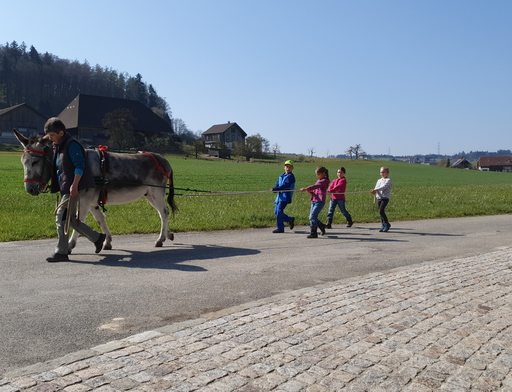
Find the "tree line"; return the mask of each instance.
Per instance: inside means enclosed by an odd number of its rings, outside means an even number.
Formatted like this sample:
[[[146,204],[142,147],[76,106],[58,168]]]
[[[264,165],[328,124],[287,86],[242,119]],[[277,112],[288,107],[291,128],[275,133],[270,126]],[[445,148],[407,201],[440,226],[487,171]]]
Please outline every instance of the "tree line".
[[[191,146],[197,154],[206,152],[201,131],[192,132],[181,118],[173,118],[169,104],[159,95],[153,85],[143,81],[140,72],[134,77],[111,68],[98,65],[92,66],[86,60],[82,63],[76,60],[71,61],[46,52],[42,54],[32,45],[29,49],[24,42],[20,44],[15,41],[0,46],[0,110],[23,102],[49,117],[58,115],[79,93],[140,101],[172,126],[174,134],[154,137],[147,141],[144,136],[133,131],[133,125],[136,120],[131,112],[124,110],[119,110],[108,114],[103,121],[106,135],[110,137],[109,142],[119,149],[127,149],[141,146],[159,152],[170,152],[189,151]],[[247,160],[273,153],[275,157],[281,148],[276,144],[272,145],[258,133],[246,138],[244,143],[238,143],[234,146],[233,155],[245,156]]]
[[[57,116],[79,93],[140,101],[172,125],[172,115],[171,110],[165,99],[159,96],[154,86],[143,81],[140,72],[135,77],[108,67],[103,67],[99,65],[91,66],[86,60],[82,63],[60,58],[47,52],[40,54],[33,45],[28,49],[24,42],[20,45],[15,41],[0,46],[0,109],[24,103],[48,116]]]

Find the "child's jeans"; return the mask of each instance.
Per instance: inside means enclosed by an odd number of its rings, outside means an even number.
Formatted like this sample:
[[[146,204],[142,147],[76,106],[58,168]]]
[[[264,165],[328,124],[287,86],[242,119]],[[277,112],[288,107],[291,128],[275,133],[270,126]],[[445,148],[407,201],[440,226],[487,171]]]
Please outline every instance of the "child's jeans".
[[[332,219],[337,206],[339,206],[339,208],[342,214],[343,214],[347,221],[351,221],[352,220],[351,216],[345,207],[345,200],[341,199],[331,199],[328,214],[327,213],[327,218]]]
[[[289,222],[292,218],[287,215],[284,213],[284,209],[289,203],[282,201],[280,201],[275,204],[275,210],[274,212],[276,216],[277,228],[279,230],[284,230],[284,222]]]
[[[325,202],[313,202],[312,200],[311,205],[310,215],[309,217],[311,226],[318,226],[318,216],[325,204]]]
[[[378,208],[382,224],[387,224],[389,223],[385,210],[389,202],[389,199],[378,199]]]

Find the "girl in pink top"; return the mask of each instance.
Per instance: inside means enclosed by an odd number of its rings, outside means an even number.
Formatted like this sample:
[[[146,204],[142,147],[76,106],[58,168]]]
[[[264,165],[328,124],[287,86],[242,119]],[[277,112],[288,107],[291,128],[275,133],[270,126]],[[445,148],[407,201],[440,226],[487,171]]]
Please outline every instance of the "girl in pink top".
[[[331,229],[332,222],[333,220],[333,216],[337,206],[348,222],[347,227],[351,227],[353,223],[351,216],[345,207],[345,194],[347,181],[345,177],[346,170],[343,166],[337,170],[337,174],[338,178],[332,181],[329,187],[328,192],[332,193],[329,209],[327,216],[327,224],[326,228]]]
[[[308,187],[299,189],[303,192],[306,191],[311,194],[311,198],[310,222],[311,231],[307,238],[318,238],[317,229],[320,228],[321,232],[321,236],[325,234],[326,225],[321,222],[318,218],[319,213],[323,208],[325,204],[328,186],[330,181],[329,180],[328,169],[322,166],[318,166],[315,172],[318,180],[315,184]]]

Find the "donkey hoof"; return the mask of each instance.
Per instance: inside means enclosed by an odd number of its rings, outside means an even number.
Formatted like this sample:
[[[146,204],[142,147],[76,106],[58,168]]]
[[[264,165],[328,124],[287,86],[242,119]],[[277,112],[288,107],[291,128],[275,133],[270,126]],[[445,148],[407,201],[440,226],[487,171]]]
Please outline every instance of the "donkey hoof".
[[[169,233],[168,236],[168,238],[170,241],[174,241],[174,233]]]
[[[110,244],[105,244],[103,248],[103,250],[112,250],[112,245]]]

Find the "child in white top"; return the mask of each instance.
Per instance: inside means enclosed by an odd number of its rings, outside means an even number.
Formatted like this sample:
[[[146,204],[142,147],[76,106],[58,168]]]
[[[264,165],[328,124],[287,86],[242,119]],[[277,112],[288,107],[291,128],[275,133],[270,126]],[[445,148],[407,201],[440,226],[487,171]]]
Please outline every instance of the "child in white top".
[[[371,193],[377,195],[379,213],[381,218],[382,228],[378,231],[383,232],[387,232],[391,226],[385,213],[385,209],[389,202],[392,185],[392,180],[389,176],[389,168],[385,167],[381,167],[380,172],[381,179],[378,180],[376,185],[374,189],[370,190]]]

